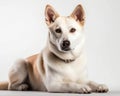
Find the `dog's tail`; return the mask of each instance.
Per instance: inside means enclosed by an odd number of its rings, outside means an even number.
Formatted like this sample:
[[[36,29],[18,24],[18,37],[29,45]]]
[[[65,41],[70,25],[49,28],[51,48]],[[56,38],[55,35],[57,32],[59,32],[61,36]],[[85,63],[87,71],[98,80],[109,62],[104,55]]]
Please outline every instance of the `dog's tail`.
[[[0,90],[8,90],[8,82],[7,81],[5,82],[0,82]]]

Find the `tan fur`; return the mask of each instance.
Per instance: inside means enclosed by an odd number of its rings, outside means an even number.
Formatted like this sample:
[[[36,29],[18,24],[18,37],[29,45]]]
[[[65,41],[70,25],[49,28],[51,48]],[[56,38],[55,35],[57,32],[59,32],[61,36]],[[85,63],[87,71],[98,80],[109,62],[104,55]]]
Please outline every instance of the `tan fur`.
[[[8,81],[4,82],[0,82],[0,90],[8,90]]]
[[[30,82],[31,82],[31,84],[34,88],[33,90],[46,90],[45,88],[43,88],[45,86],[42,84],[42,79],[41,79],[42,78],[41,75],[39,73],[37,68],[37,64],[36,63],[38,63],[36,62],[39,57],[39,54],[34,55],[27,58],[27,61],[29,65],[28,66],[29,73],[28,74],[29,74]],[[43,73],[45,73],[45,70],[43,66],[43,60],[40,61],[40,63],[42,67],[42,70],[41,70]],[[36,84],[34,82],[36,82]],[[39,87],[39,86],[41,86]],[[36,84],[37,84],[37,85]],[[41,87],[41,88],[40,88]],[[43,89],[42,88],[43,88]]]

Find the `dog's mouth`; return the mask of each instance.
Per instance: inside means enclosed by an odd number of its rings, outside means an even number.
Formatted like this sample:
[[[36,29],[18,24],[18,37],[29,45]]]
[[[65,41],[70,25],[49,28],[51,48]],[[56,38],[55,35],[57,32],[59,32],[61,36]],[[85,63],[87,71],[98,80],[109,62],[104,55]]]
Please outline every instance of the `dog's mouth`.
[[[60,48],[63,50],[61,51],[70,51],[72,49],[68,48],[62,48],[64,47]]]
[[[61,45],[60,47],[61,51],[62,51],[66,52],[71,50],[70,46],[65,46]]]

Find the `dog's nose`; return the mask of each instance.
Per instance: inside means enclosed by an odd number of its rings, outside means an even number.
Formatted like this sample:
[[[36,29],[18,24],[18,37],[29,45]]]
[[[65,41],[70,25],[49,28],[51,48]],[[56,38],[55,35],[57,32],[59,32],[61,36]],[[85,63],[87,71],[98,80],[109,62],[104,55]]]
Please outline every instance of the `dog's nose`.
[[[64,46],[62,47],[69,47],[70,45],[70,41],[66,40],[64,40],[62,45]]]
[[[64,40],[62,43],[61,48],[62,46],[62,49],[66,51],[69,50],[70,42],[69,40]]]

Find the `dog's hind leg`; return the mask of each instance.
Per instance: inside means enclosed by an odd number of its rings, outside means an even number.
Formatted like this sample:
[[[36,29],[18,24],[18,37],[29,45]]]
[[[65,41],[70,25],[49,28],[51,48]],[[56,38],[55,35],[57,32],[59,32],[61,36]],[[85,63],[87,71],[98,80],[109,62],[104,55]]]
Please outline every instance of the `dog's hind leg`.
[[[29,86],[27,86],[29,85],[25,83],[27,78],[27,74],[28,76],[27,71],[27,62],[24,60],[18,60],[11,68],[9,74],[9,84],[8,89],[11,90],[16,90],[20,91],[27,90]]]

